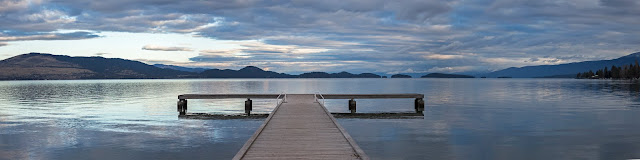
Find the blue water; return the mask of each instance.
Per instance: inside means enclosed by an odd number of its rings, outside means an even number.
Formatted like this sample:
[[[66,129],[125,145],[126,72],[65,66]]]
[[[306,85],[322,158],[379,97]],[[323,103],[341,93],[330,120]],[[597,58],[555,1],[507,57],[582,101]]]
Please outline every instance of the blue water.
[[[0,81],[0,159],[230,159],[261,124],[263,120],[196,120],[178,119],[176,109],[177,95],[189,93],[352,93],[425,93],[426,107],[424,119],[338,119],[340,123],[372,159],[623,159],[640,158],[640,83],[632,81],[558,79],[195,79],[191,80],[82,80],[60,81]],[[242,113],[244,101],[240,99],[221,100],[189,100],[189,112],[224,113]],[[358,112],[411,112],[413,108],[413,99],[397,99],[393,100],[358,100]],[[275,104],[276,100],[254,100],[254,112],[269,113]],[[326,100],[326,107],[333,112],[347,112],[347,100]]]

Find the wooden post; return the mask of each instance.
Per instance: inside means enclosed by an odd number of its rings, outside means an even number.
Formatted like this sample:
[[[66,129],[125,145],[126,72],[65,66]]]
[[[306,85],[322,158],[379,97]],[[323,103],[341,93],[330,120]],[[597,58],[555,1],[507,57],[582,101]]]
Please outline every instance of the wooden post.
[[[416,98],[415,101],[415,109],[416,113],[423,113],[424,109],[425,102],[424,102],[423,98]]]
[[[179,113],[179,115],[186,115],[187,107],[187,100],[185,99],[179,99],[179,101],[177,103],[177,109]]]
[[[247,99],[245,102],[245,113],[248,115],[246,116],[250,116],[250,113],[252,109],[252,100],[248,98]]]
[[[350,99],[349,102],[349,109],[352,114],[355,113],[356,113],[356,101],[354,99]]]

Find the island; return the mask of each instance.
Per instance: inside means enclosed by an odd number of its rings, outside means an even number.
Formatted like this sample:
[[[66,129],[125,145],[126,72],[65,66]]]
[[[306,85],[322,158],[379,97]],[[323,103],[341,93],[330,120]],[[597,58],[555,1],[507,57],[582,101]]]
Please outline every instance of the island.
[[[395,74],[390,77],[392,78],[413,78],[409,75],[401,74]]]

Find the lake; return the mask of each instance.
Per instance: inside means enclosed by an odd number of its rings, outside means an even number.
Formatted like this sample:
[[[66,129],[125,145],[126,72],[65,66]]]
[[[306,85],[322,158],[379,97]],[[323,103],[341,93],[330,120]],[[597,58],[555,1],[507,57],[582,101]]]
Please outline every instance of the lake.
[[[640,83],[636,81],[620,80],[534,79],[415,79],[190,79],[168,80],[64,80],[42,81],[0,81],[0,159],[231,159],[264,120],[200,120],[178,119],[176,105],[177,95],[191,93],[215,93],[219,94],[242,93],[354,93],[368,94],[385,93],[420,93],[425,95],[426,105],[424,119],[337,119],[371,159],[623,159],[640,158]],[[244,99],[225,99],[221,100],[189,100],[189,112],[232,114],[244,112]],[[357,100],[359,112],[413,112],[413,99],[393,99],[389,100]],[[276,100],[254,100],[253,113],[269,113],[275,106]],[[326,100],[326,107],[333,112],[348,112],[347,100]]]

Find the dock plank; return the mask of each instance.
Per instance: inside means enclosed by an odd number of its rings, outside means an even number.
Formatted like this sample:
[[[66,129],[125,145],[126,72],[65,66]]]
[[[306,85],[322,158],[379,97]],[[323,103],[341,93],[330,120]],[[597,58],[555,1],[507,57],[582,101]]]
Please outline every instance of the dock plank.
[[[247,142],[243,147],[236,155],[233,159],[369,159],[366,155],[344,130],[335,120],[321,104],[316,102],[314,95],[287,95],[287,102],[277,106],[265,122]]]

